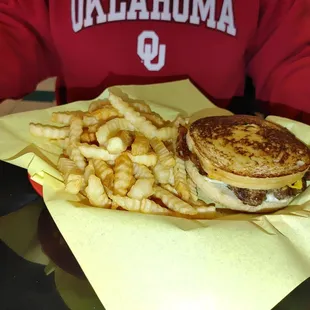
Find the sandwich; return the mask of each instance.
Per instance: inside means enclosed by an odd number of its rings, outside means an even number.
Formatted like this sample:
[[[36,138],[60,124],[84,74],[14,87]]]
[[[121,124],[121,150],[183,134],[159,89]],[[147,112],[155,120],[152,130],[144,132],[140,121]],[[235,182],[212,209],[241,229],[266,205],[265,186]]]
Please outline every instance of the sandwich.
[[[255,116],[239,115],[217,116],[201,118],[193,122],[188,128],[180,127],[177,142],[177,153],[186,163],[187,172],[202,194],[217,203],[223,208],[245,212],[251,212],[255,213],[270,212],[286,207],[295,197],[306,189],[309,178],[310,156],[310,148],[298,139],[284,127]]]

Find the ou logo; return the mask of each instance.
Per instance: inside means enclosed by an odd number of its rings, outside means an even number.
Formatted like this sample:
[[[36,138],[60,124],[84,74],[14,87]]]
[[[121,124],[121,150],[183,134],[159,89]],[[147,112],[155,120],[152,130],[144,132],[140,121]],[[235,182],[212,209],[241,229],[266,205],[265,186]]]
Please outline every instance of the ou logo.
[[[159,44],[159,38],[157,34],[153,31],[144,31],[138,36],[137,49],[137,54],[141,59],[145,66],[149,71],[158,71],[162,69],[165,64],[166,50],[166,45],[162,44]],[[157,58],[157,62],[152,62]]]

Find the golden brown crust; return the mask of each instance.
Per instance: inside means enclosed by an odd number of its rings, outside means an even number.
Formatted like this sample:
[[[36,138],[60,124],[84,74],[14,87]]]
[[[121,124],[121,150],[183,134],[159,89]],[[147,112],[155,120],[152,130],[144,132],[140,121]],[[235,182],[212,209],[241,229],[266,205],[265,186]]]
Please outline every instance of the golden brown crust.
[[[237,115],[231,116],[223,116],[209,117],[198,120],[191,125],[189,131],[190,136],[200,154],[211,162],[216,167],[233,174],[255,178],[269,178],[295,174],[299,172],[306,172],[310,165],[310,151],[308,147],[285,128],[255,116]]]

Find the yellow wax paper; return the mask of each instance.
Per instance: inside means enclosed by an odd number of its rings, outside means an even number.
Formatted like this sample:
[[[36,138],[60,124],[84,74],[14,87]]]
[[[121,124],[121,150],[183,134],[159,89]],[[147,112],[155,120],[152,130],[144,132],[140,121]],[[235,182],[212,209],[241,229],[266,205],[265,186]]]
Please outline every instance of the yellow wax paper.
[[[60,230],[80,264],[103,305],[109,310],[146,310],[221,309],[255,310],[270,309],[305,279],[310,276],[310,221],[309,217],[310,201],[310,188],[294,200],[291,206],[274,214],[261,216],[241,214],[233,215],[210,221],[203,221],[147,215],[86,207],[76,197],[65,193],[59,174],[54,167],[60,150],[44,140],[31,137],[27,131],[29,121],[47,123],[52,111],[86,109],[90,102],[78,102],[66,106],[8,116],[0,119],[0,159],[28,168],[31,174],[43,183],[44,191],[44,199],[51,214]],[[188,81],[157,85],[117,87],[131,98],[147,101],[153,109],[170,119],[180,112],[190,114],[204,109],[202,115],[212,114],[223,113],[209,101]],[[309,144],[310,127],[282,118],[269,118],[287,127],[295,133],[297,137]],[[107,97],[107,90],[100,97]]]

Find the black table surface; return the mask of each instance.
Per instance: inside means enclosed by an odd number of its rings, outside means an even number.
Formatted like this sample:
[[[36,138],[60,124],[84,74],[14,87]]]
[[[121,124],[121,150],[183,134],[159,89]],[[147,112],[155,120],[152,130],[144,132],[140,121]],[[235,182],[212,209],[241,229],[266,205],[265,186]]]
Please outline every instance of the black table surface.
[[[54,281],[53,274],[46,276],[44,272],[44,266],[28,262],[16,254],[2,242],[0,242],[0,310],[69,310],[59,295],[56,289]]]
[[[26,261],[15,253],[0,240],[0,310],[67,310],[68,308],[59,295],[56,289],[53,274],[46,276],[43,266]],[[19,209],[38,199],[38,196],[32,188],[27,177],[27,171],[18,167],[10,165],[0,161],[0,178],[1,182],[0,191],[0,216],[3,216]]]
[[[57,292],[54,281],[53,274],[46,276],[44,271],[44,267],[27,261],[17,255],[0,240],[0,310],[67,310],[67,307]],[[6,182],[1,182],[0,193],[0,216],[2,216],[19,209],[38,198],[28,181],[27,174],[25,170],[5,163],[0,161],[0,180],[6,180]],[[309,278],[278,304],[273,310],[310,310],[310,278]],[[258,298],[263,298],[263,296],[258,296]]]

